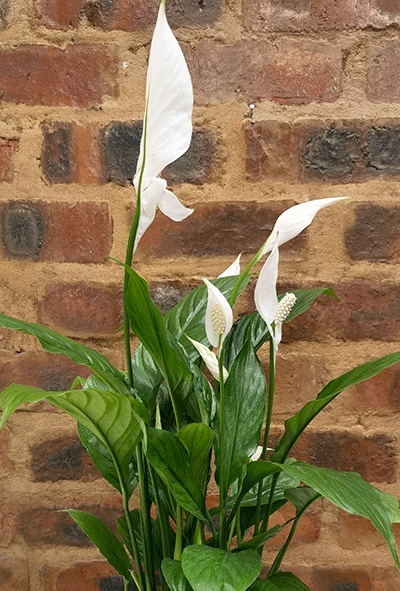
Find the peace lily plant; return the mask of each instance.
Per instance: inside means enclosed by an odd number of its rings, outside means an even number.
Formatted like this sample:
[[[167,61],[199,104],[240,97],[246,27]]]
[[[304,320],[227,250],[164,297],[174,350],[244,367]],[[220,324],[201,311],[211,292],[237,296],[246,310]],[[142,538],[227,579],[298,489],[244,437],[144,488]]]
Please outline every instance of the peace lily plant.
[[[181,51],[166,21],[164,0],[160,8],[151,48],[148,69],[143,134],[134,185],[137,193],[137,204],[127,247],[124,288],[124,327],[127,373],[118,370],[102,354],[44,327],[1,315],[0,325],[35,336],[47,352],[68,355],[74,362],[88,366],[94,373],[87,379],[77,378],[68,392],[47,392],[37,388],[14,384],[7,387],[1,395],[2,423],[23,403],[45,399],[75,419],[82,442],[102,476],[121,494],[124,513],[117,521],[118,536],[95,516],[71,508],[69,514],[123,578],[125,589],[132,579],[140,591],[166,590],[177,591],[305,591],[309,588],[292,574],[281,570],[286,551],[301,517],[311,504],[323,496],[347,512],[367,517],[386,539],[396,565],[400,568],[391,525],[400,520],[398,500],[364,482],[358,474],[338,472],[299,462],[289,457],[293,445],[312,419],[346,388],[371,377],[400,360],[399,352],[355,368],[328,383],[319,394],[284,424],[283,434],[267,459],[274,394],[276,358],[284,324],[304,312],[321,293],[334,294],[330,289],[299,290],[278,296],[276,289],[280,246],[306,228],[321,209],[337,203],[341,198],[322,199],[299,204],[283,213],[256,255],[241,272],[239,258],[216,280],[206,279],[163,317],[150,298],[148,284],[131,267],[134,250],[147,227],[152,223],[157,208],[174,220],[182,220],[193,211],[183,206],[159,176],[162,170],[186,151],[191,139],[192,89],[189,74]],[[255,312],[234,322],[232,310],[260,260],[263,264],[255,288]],[[265,578],[259,578],[262,566],[261,557],[264,544],[283,530],[288,533]],[[296,516],[283,525],[270,525],[270,517],[287,502],[293,504]],[[267,380],[256,353],[265,342],[269,346],[270,360]],[[212,478],[219,489],[219,507],[208,509],[207,490]],[[130,346],[130,330],[141,342],[132,357]],[[130,509],[129,502],[134,492],[140,499],[140,509]]]

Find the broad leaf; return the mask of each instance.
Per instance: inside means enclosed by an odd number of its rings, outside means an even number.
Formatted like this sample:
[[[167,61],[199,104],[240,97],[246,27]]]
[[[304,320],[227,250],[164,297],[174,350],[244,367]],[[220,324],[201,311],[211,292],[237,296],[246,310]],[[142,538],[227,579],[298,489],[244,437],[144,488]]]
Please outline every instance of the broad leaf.
[[[294,575],[288,572],[280,572],[267,579],[258,579],[249,587],[248,591],[310,591],[309,587]]]
[[[400,513],[397,499],[386,493],[381,492],[363,480],[356,472],[340,472],[299,462],[289,465],[281,465],[282,470],[299,479],[314,490],[340,508],[349,513],[366,517],[383,536],[388,544],[397,567],[400,569],[400,565],[392,530],[393,522],[400,522]]]
[[[104,355],[89,347],[85,346],[46,327],[39,325],[21,321],[4,315],[0,315],[0,326],[18,331],[36,337],[39,341],[42,347],[47,351],[54,354],[62,354],[67,356],[73,361],[78,364],[85,365],[89,368],[115,390],[125,393],[130,392],[130,387],[124,374],[115,368]]]
[[[266,385],[264,373],[251,343],[247,342],[243,347],[232,366],[228,378],[225,383],[225,399],[223,423],[224,433],[223,463],[225,474],[224,480],[227,487],[240,475],[245,463],[255,451],[260,439],[261,428],[263,423],[266,403]],[[220,455],[221,451],[219,446],[220,412],[219,406],[217,406],[217,413],[212,425],[216,434],[215,445],[216,465],[220,467]]]
[[[155,429],[148,427],[145,442],[145,451],[146,457],[149,462],[157,471],[167,484],[176,500],[177,503],[200,520],[206,521],[205,510],[205,499],[194,479],[189,464],[189,453],[185,447],[176,436],[166,431]]]
[[[297,439],[314,417],[338,395],[345,389],[368,379],[378,374],[384,369],[393,365],[400,361],[400,353],[394,353],[355,368],[328,383],[318,395],[316,400],[310,401],[298,412],[291,418],[285,421],[285,432],[275,448],[275,452],[271,456],[271,461],[282,463],[285,459]]]
[[[201,423],[191,423],[179,431],[176,436],[185,447],[189,453],[188,461],[189,467],[194,481],[205,494],[208,481],[210,477],[210,460],[211,448],[215,435],[212,429]]]
[[[131,579],[130,571],[132,570],[132,566],[128,556],[122,544],[111,530],[97,517],[86,512],[72,509],[66,511],[96,546],[112,567],[127,581]]]
[[[165,558],[162,562],[162,572],[170,590],[171,591],[193,591],[193,590],[185,576],[182,567],[181,562],[179,562],[170,558]]]
[[[182,568],[185,575],[194,591],[245,591],[260,573],[262,567],[261,558],[255,550],[245,550],[241,552],[233,553],[229,553],[223,550],[203,545],[189,546],[185,548],[182,554]]]

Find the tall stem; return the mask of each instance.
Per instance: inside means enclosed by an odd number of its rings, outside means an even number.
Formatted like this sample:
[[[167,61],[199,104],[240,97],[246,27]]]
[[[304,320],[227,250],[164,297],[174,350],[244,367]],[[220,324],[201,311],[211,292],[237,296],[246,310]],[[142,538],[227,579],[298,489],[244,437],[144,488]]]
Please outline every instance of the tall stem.
[[[224,390],[224,384],[223,365],[222,360],[223,356],[219,346],[218,348],[219,352],[218,360],[219,374],[219,411],[220,409],[219,440],[220,455],[219,462],[219,530],[220,548],[226,550],[226,525],[225,521],[226,509],[226,497],[227,495],[224,472]]]
[[[146,578],[146,587],[147,591],[152,591],[155,585],[154,574],[154,556],[152,540],[150,514],[150,507],[148,489],[148,481],[144,463],[143,460],[143,452],[141,443],[139,443],[137,449],[137,458],[138,472],[140,487],[139,493],[140,493],[141,518],[143,545],[143,553]]]

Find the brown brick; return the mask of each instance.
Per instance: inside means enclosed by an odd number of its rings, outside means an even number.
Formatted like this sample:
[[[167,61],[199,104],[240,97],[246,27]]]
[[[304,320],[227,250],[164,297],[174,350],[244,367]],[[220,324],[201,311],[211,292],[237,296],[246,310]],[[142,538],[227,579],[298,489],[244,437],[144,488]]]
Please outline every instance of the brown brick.
[[[92,546],[92,542],[88,538],[68,514],[58,509],[53,509],[38,507],[24,511],[20,514],[18,522],[18,528],[26,543],[31,547],[42,547],[44,544],[49,545],[56,545],[82,547]],[[122,513],[122,509],[119,508],[95,505],[96,506],[83,506],[78,508],[95,515],[108,525],[116,534],[116,528],[115,521]]]
[[[0,181],[12,182],[14,175],[14,170],[12,161],[12,157],[19,143],[15,140],[11,140],[3,138],[0,138]],[[1,20],[1,7],[0,9],[0,22]]]
[[[400,103],[400,82],[397,74],[400,62],[400,41],[394,40],[386,42],[385,46],[375,46],[371,47],[369,57],[368,94],[368,99],[373,102],[378,103]]]
[[[70,335],[107,335],[114,334],[122,325],[122,303],[119,288],[113,287],[107,289],[80,284],[60,284],[48,286],[40,306],[40,321]]]
[[[397,465],[396,454],[392,438],[382,434],[366,437],[347,431],[330,431],[326,432],[311,432],[302,434],[295,446],[293,456],[297,459],[311,463],[319,467],[323,467],[334,470],[353,472],[359,473],[363,479],[369,482],[378,483],[386,482],[391,483],[395,481]]]
[[[88,377],[91,372],[87,367],[73,363],[68,357],[61,355],[56,355],[43,352],[30,352],[6,355],[4,352],[0,364],[0,392],[8,385],[12,383],[19,383],[41,388],[47,391],[61,391],[68,390],[77,376]]]
[[[166,283],[152,282],[150,284],[150,293],[153,301],[161,311],[163,315],[180,302],[180,300],[190,291],[197,286],[187,286],[178,281],[171,281]]]
[[[344,569],[340,567],[336,568],[332,567],[315,567],[313,574],[313,591],[371,591],[371,579],[367,569],[363,570],[356,568],[352,569],[351,567]]]
[[[327,0],[245,0],[243,6],[244,20],[246,28],[255,31],[286,31],[290,32],[355,28],[367,27],[369,14],[369,3],[350,0],[339,0],[335,2]]]
[[[206,96],[207,100],[240,98],[251,102],[267,100],[285,104],[306,104],[312,102],[335,102],[340,94],[340,82],[342,65],[340,48],[336,45],[305,39],[281,39],[271,43],[264,41],[244,40],[232,45],[220,45],[207,40],[200,43],[193,54],[187,51],[187,59],[195,91]]]
[[[291,542],[291,546],[316,542],[318,540],[320,531],[320,521],[321,505],[318,501],[305,512],[300,521],[294,536]],[[272,515],[269,524],[269,528],[277,524],[282,525],[296,516],[296,512],[292,504],[288,503]],[[279,549],[284,543],[290,531],[291,521],[277,536],[266,542],[266,548],[272,548]]]
[[[143,127],[142,121],[126,122],[121,122],[113,121],[101,131],[101,145],[104,156],[105,170],[105,180],[115,182],[121,185],[131,184],[136,171],[137,160],[139,156],[141,139]]]
[[[192,256],[203,257],[208,256],[237,255],[238,252],[255,253],[261,246],[266,239],[280,213],[294,203],[260,205],[255,203],[234,202],[222,204],[199,204],[194,206],[195,212],[177,225],[158,211],[154,221],[139,243],[137,254],[156,257],[185,256]],[[287,243],[281,250],[290,256],[297,256],[305,246],[307,239],[305,233]]]
[[[76,565],[68,568],[62,567],[44,566],[39,573],[43,591],[111,591],[123,588],[122,577],[117,576],[116,573],[108,563],[104,561],[92,561],[88,562],[76,563]]]
[[[0,432],[0,475],[1,477],[5,476],[11,472],[13,468],[13,466],[8,456],[11,438],[11,434],[9,429],[5,425]]]
[[[354,410],[358,412],[368,412],[380,410],[392,411],[396,413],[400,411],[400,366],[398,364],[386,369],[376,376],[353,387],[354,396],[351,396],[351,400],[354,406]]]
[[[216,140],[214,135],[211,131],[198,127],[194,127],[191,142],[187,152],[167,167],[163,174],[168,183],[174,185],[184,183],[189,183],[199,185],[212,180],[213,170],[215,163]]]
[[[154,27],[156,19],[158,6],[157,2],[150,3],[146,0],[138,0],[134,2],[130,0],[111,0],[106,3],[101,0],[71,0],[67,2],[63,0],[36,0],[37,9],[41,23],[47,27],[65,29],[77,27],[80,21],[86,19],[90,25],[108,30],[118,29],[128,31],[132,31]],[[214,25],[218,19],[221,11],[222,0],[210,0],[205,3],[194,2],[190,0],[180,0],[180,3],[170,3],[167,7],[167,16],[171,27],[205,27]]]
[[[29,582],[28,559],[12,555],[1,555],[0,557],[0,591],[26,591],[30,587]]]
[[[68,46],[65,50],[58,47],[39,45],[20,45],[17,49],[9,50],[4,49],[0,53],[0,69],[2,73],[0,84],[0,99],[7,102],[22,103],[29,105],[42,105],[88,107],[102,103],[105,95],[117,96],[117,88],[115,80],[117,72],[115,58],[111,50],[99,45],[84,45]]]
[[[1,236],[4,253],[7,258],[29,258],[35,260],[45,260],[62,262],[97,263],[106,261],[111,247],[112,228],[107,203],[95,203],[87,202],[72,204],[61,202],[46,203],[40,202],[16,202],[6,203],[1,209]]]
[[[66,436],[61,438],[45,441],[33,446],[30,448],[31,458],[31,468],[35,481],[40,482],[66,480],[92,480],[100,477],[99,473],[94,467],[90,457],[82,444],[78,438]]]
[[[16,533],[16,526],[17,510],[10,507],[11,500],[8,495],[6,495],[5,504],[0,504],[0,547],[9,547],[14,540]],[[1,566],[1,560],[0,563]]]
[[[364,203],[356,206],[355,211],[355,224],[346,232],[345,239],[347,251],[351,259],[356,260],[366,260],[372,262],[399,263],[400,259],[400,208],[389,208],[372,204]]]
[[[379,546],[385,546],[386,543],[382,535],[374,528],[369,520],[360,516],[348,514],[341,510],[339,520],[339,542],[342,548],[348,549],[357,548],[361,549]],[[393,532],[398,542],[400,533],[400,525],[395,523],[393,526]]]
[[[336,294],[340,298],[340,302],[324,295],[320,296],[305,313],[286,324],[283,333],[283,342],[291,342],[299,340],[309,340],[322,341],[332,338],[354,341],[369,339],[381,341],[393,341],[397,339],[400,331],[400,288],[383,283],[360,282],[335,285],[330,285]],[[279,286],[278,293],[284,292],[295,287],[292,285]]]

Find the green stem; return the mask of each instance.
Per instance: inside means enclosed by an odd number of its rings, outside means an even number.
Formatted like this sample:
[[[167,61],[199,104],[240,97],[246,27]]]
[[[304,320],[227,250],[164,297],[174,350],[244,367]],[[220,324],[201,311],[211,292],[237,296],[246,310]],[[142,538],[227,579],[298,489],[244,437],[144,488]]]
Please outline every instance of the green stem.
[[[219,403],[220,410],[219,441],[220,456],[219,460],[219,531],[220,549],[226,549],[226,501],[227,493],[225,484],[224,467],[224,398],[224,384],[223,367],[222,358],[223,360],[222,350],[220,350],[220,342],[218,347],[219,353],[218,361],[219,375]]]
[[[176,509],[176,536],[174,554],[174,560],[181,562],[182,548],[182,544],[183,522],[183,512],[182,507],[178,505]]]
[[[143,544],[143,551],[144,565],[146,577],[146,587],[147,591],[151,591],[155,588],[154,569],[154,555],[152,541],[151,527],[150,508],[147,476],[143,459],[143,452],[141,443],[139,443],[137,447],[137,459],[138,473],[140,486],[139,490],[140,498],[140,506],[141,524]]]

